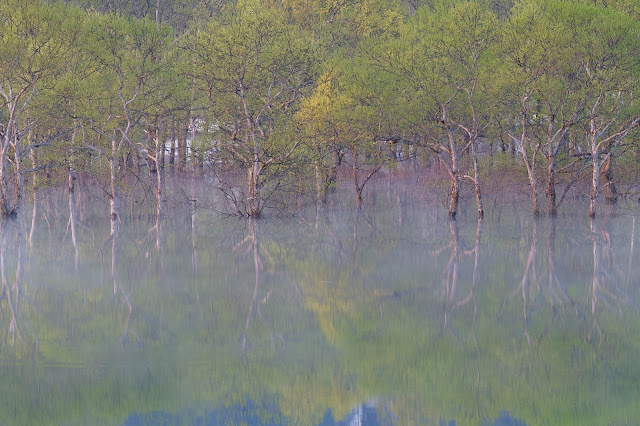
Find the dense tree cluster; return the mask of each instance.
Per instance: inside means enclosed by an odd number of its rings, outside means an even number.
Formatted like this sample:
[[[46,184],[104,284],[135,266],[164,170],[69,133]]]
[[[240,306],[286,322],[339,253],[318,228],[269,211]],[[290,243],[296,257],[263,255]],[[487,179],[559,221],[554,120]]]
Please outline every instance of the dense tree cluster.
[[[25,182],[45,176],[55,185],[68,180],[71,195],[77,172],[89,171],[109,194],[113,234],[118,230],[118,195],[128,176],[151,175],[160,216],[166,167],[190,173],[213,172],[212,190],[221,191],[237,214],[257,217],[265,208],[310,193],[320,206],[335,185],[339,168],[349,168],[359,205],[365,185],[377,171],[400,158],[421,155],[438,158],[450,177],[449,215],[456,217],[461,188],[466,181],[474,185],[478,214],[482,216],[480,141],[498,141],[523,164],[530,186],[534,215],[539,213],[538,196],[545,194],[550,216],[557,213],[556,181],[559,170],[571,172],[570,184],[590,171],[590,216],[595,215],[598,195],[603,189],[608,200],[616,199],[611,163],[633,145],[640,118],[640,11],[635,1],[531,0],[423,1],[391,0],[338,1],[334,0],[193,0],[185,3],[174,0],[59,1],[5,0],[0,5],[0,214],[14,216],[22,204]]]

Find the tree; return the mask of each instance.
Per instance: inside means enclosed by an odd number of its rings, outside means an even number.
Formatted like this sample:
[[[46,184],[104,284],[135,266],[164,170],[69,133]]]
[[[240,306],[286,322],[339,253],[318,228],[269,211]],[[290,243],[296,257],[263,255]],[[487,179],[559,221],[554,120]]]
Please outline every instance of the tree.
[[[71,51],[70,39],[63,36],[65,32],[75,31],[74,15],[67,13],[71,10],[60,5],[42,3],[38,0],[19,1],[9,0],[0,4],[0,216],[15,215],[21,206],[23,193],[23,171],[21,165],[22,158],[34,146],[23,146],[22,140],[36,125],[39,118],[29,114],[29,108],[32,102],[62,69]]]
[[[106,158],[109,168],[109,194],[111,218],[111,236],[117,234],[118,226],[118,182],[122,151],[125,147],[136,149],[132,136],[134,129],[138,128],[157,103],[162,101],[162,81],[156,77],[163,72],[163,60],[169,40],[169,30],[162,26],[159,30],[153,21],[143,19],[139,20],[110,14],[92,16],[85,30],[85,51],[95,65],[95,72],[92,76],[93,90],[90,94],[90,103],[87,109],[79,113],[82,118],[98,137],[98,144],[94,145],[95,150]],[[108,143],[104,147],[99,145],[101,139]]]
[[[584,121],[582,126],[592,169],[589,216],[595,217],[597,199],[600,189],[600,177],[603,167],[607,168],[605,175],[609,202],[615,202],[616,197],[613,182],[610,178],[612,156],[617,148],[624,143],[626,136],[640,124],[640,108],[638,94],[640,75],[640,63],[638,56],[640,49],[640,23],[622,13],[587,6],[580,9],[580,25],[576,26],[579,55],[585,105]]]
[[[476,147],[478,138],[489,125],[489,85],[492,63],[488,54],[496,41],[497,18],[492,12],[475,2],[459,2],[449,6],[440,6],[433,10],[423,8],[402,28],[401,35],[390,44],[375,61],[388,71],[405,77],[405,86],[403,92],[415,112],[410,119],[420,128],[420,132],[428,147],[436,153],[445,166],[451,181],[449,217],[456,218],[462,182],[466,177],[474,183],[479,217],[483,215]],[[471,153],[473,168],[473,176],[465,175],[461,162],[467,152]]]
[[[319,206],[326,201],[327,192],[335,183],[338,169],[343,162],[350,166],[357,208],[361,207],[364,187],[369,181],[392,157],[388,155],[384,142],[377,141],[385,119],[383,100],[379,89],[387,84],[384,75],[371,68],[361,57],[335,63],[327,62],[328,71],[324,73],[314,93],[305,102],[299,114],[300,121],[305,124],[313,150],[312,157],[316,178],[316,201]]]
[[[504,93],[508,99],[506,114],[503,118],[508,135],[514,141],[526,167],[531,188],[534,215],[539,214],[538,202],[537,161],[540,154],[546,163],[546,191],[548,199],[548,214],[553,215],[557,214],[556,191],[556,174],[558,162],[564,150],[567,134],[578,118],[585,103],[579,93],[579,83],[575,70],[576,61],[571,17],[573,12],[571,5],[551,0],[541,2],[525,1],[517,5],[504,31],[503,54],[508,58]],[[508,113],[515,111],[516,115]]]
[[[211,126],[218,132],[219,156],[231,155],[223,160],[244,170],[247,176],[245,189],[234,190],[232,185],[220,185],[238,213],[247,216],[259,216],[272,195],[282,182],[277,175],[290,164],[302,141],[295,134],[292,118],[303,92],[312,85],[314,78],[313,48],[306,33],[289,24],[269,6],[258,1],[246,1],[229,8],[219,17],[211,20],[203,31],[186,41],[193,56],[193,76],[200,84],[200,89],[207,95]]]

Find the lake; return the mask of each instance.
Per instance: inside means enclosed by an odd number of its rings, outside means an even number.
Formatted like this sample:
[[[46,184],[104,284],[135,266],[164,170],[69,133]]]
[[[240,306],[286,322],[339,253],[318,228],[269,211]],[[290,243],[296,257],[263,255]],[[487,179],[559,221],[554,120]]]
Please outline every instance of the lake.
[[[587,218],[586,200],[563,206],[558,218],[532,218],[529,205],[506,199],[487,200],[484,220],[477,222],[472,199],[454,223],[448,220],[444,203],[428,202],[382,187],[360,213],[345,204],[316,215],[314,210],[284,217],[273,215],[252,221],[219,215],[207,208],[170,207],[158,230],[154,218],[139,213],[123,217],[118,239],[109,239],[108,211],[99,203],[79,201],[73,236],[63,194],[41,199],[34,222],[28,205],[17,219],[2,224],[0,247],[2,286],[0,310],[0,424],[169,424],[340,424],[533,425],[636,424],[640,418],[640,246],[640,205],[625,201],[604,208],[594,222]]]

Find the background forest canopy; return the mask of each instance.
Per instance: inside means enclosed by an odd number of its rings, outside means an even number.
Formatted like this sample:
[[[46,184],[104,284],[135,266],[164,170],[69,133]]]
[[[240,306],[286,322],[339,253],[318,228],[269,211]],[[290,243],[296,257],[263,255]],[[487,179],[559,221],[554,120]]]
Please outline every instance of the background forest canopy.
[[[540,214],[539,198],[543,197],[552,216],[570,191],[589,194],[589,215],[594,217],[600,191],[612,203],[623,193],[633,195],[638,169],[638,129],[640,122],[640,4],[635,0],[524,0],[434,1],[408,0],[195,0],[186,2],[174,0],[2,0],[0,6],[0,215],[16,216],[26,194],[34,194],[39,187],[68,185],[71,197],[78,178],[101,187],[110,202],[112,233],[117,232],[120,196],[137,190],[153,195],[158,217],[166,197],[165,170],[201,177],[226,201],[227,212],[254,217],[269,209],[312,202],[321,208],[340,177],[351,182],[359,208],[365,186],[378,171],[392,171],[402,160],[413,159],[424,167],[437,163],[443,172],[450,217],[457,216],[460,192],[473,189],[479,216],[483,215],[482,188],[512,172],[529,194],[534,215]],[[614,164],[626,173],[614,173]]]

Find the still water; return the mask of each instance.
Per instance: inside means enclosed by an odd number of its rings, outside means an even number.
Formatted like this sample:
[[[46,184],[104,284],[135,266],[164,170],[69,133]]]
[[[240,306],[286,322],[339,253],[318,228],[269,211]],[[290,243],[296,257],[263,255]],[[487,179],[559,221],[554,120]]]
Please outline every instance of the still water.
[[[27,207],[19,219],[2,224],[0,247],[2,282],[0,313],[0,424],[169,424],[434,424],[438,425],[637,424],[640,420],[640,245],[640,208],[632,203],[608,208],[592,223],[581,205],[575,214],[534,220],[527,205],[489,201],[483,222],[475,219],[472,209],[449,223],[443,206],[382,195],[359,214],[351,209],[249,221],[220,216],[206,210],[179,209],[170,211],[158,230],[154,222],[135,217],[124,219],[116,242],[106,239],[109,227],[105,213],[81,212],[75,225],[75,243],[64,208],[41,207],[33,223]]]

